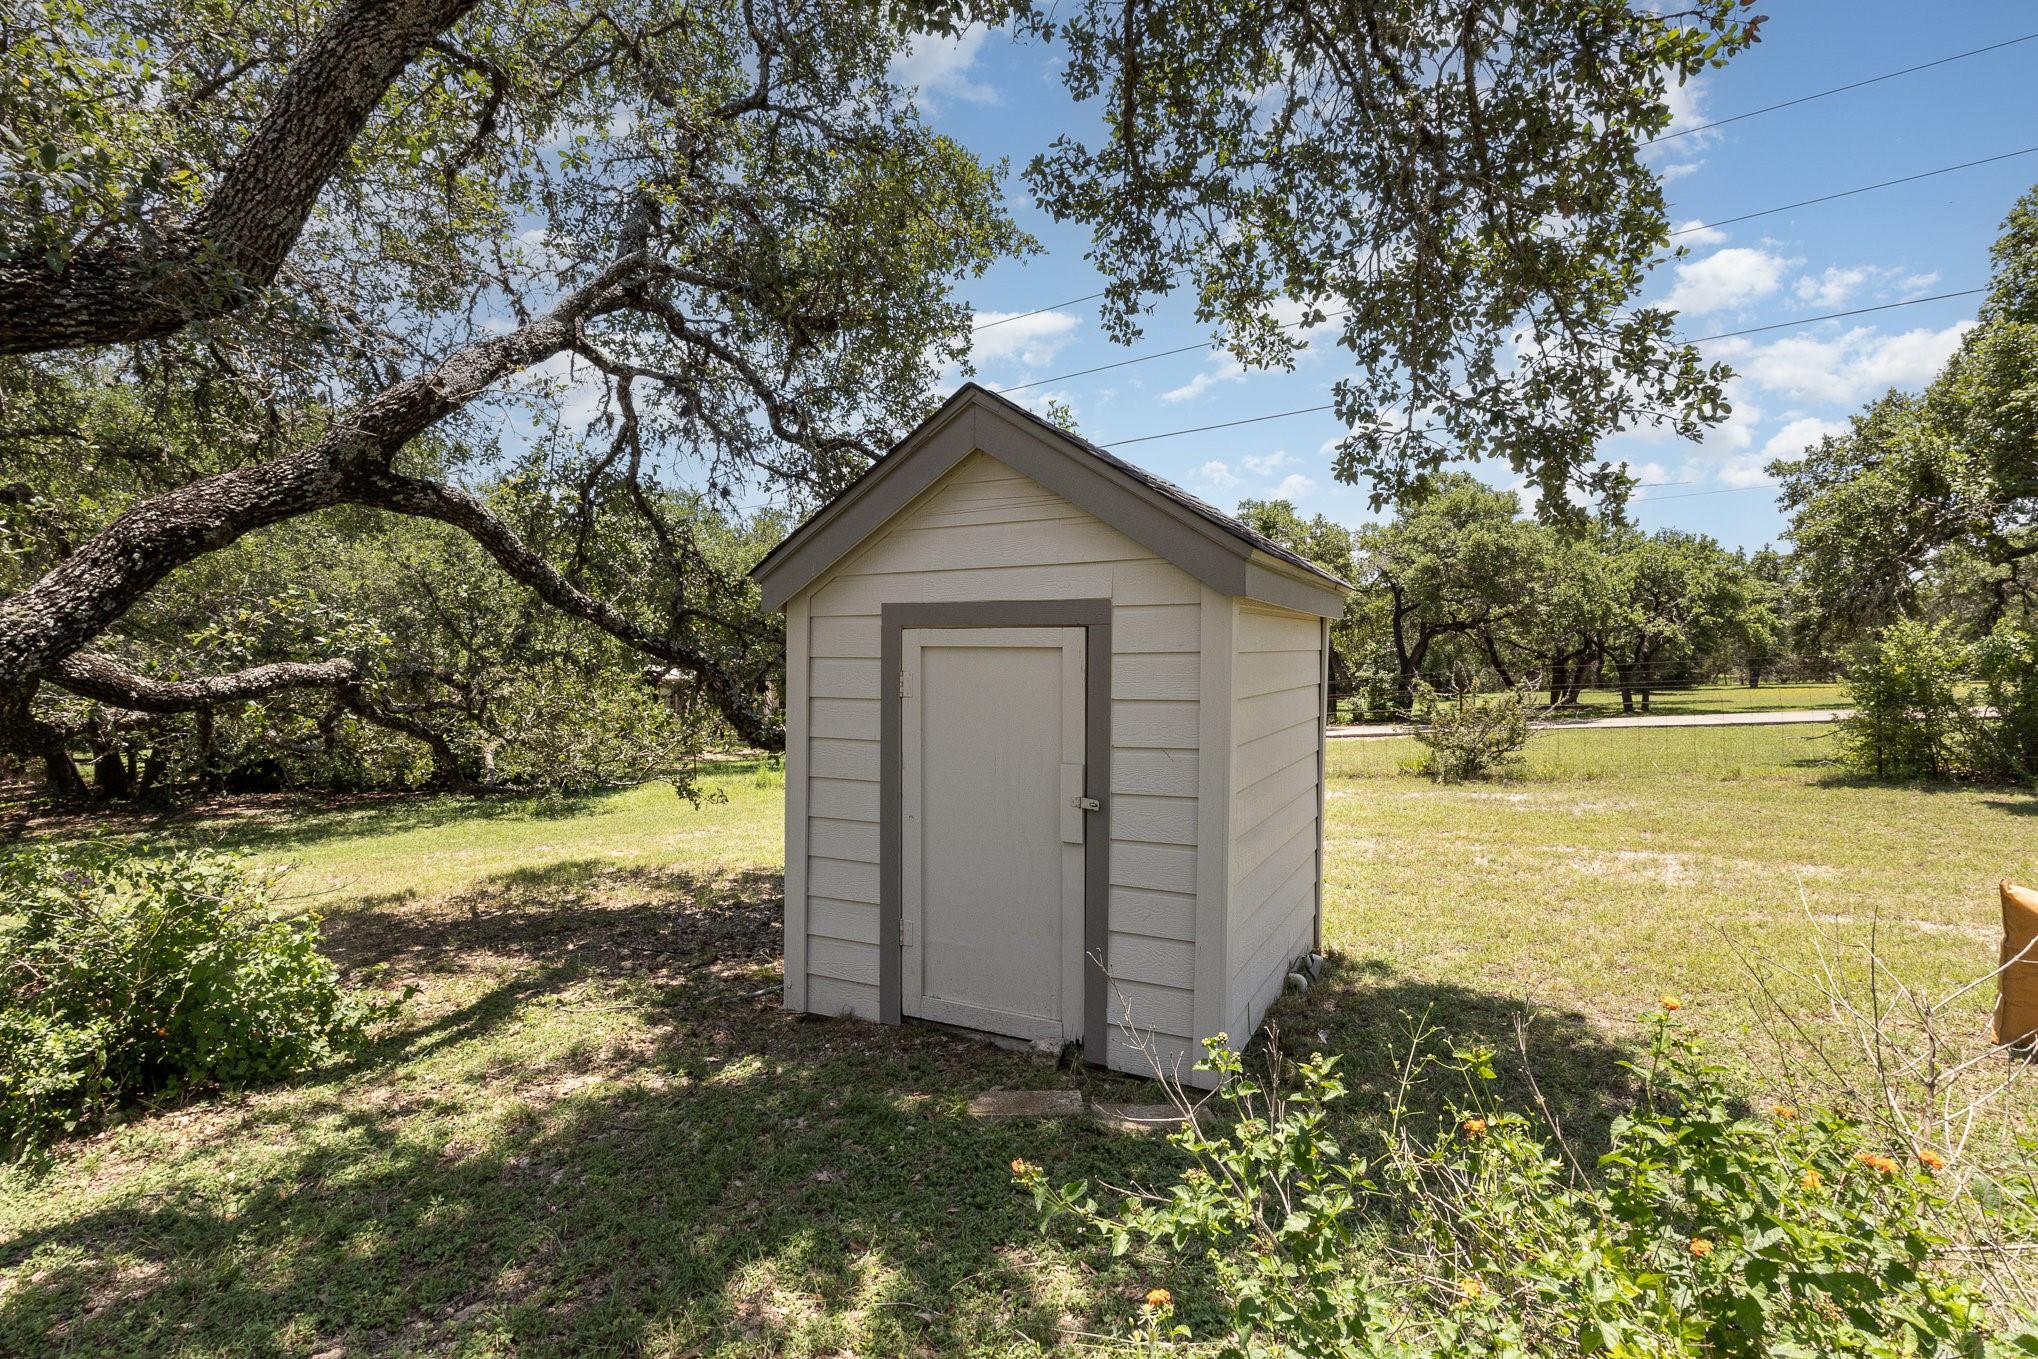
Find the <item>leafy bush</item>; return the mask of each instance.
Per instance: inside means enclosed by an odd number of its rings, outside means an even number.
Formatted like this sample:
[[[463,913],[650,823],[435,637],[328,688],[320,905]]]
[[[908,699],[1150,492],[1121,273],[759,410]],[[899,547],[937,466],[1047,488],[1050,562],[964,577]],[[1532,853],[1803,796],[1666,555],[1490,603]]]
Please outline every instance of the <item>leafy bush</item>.
[[[2005,620],[1973,647],[1974,668],[1979,684],[1978,701],[1981,711],[1975,719],[1976,732],[1971,742],[1972,760],[1977,772],[1987,776],[2028,782],[2038,777],[2038,630]]]
[[[1484,694],[1464,687],[1445,697],[1425,682],[1417,682],[1414,699],[1415,738],[1425,749],[1412,768],[1443,783],[1488,779],[1516,772],[1523,763],[1522,754],[1531,734],[1532,699],[1524,688]]]
[[[18,1148],[39,1145],[138,1097],[202,1087],[240,1087],[288,1077],[360,1048],[370,1026],[400,1004],[343,987],[333,964],[317,951],[316,917],[274,918],[265,887],[232,857],[209,852],[149,853],[102,843],[62,845],[42,843],[0,856],[0,999],[0,1142]]]
[[[1899,622],[1884,628],[1850,665],[1847,685],[1857,712],[1841,723],[1842,749],[1848,761],[1861,771],[1898,779],[1957,777],[2026,781],[2038,776],[2038,636],[2029,627],[2006,620],[1975,644],[1963,642],[1943,623]]]
[[[1961,682],[1972,660],[1969,648],[1943,623],[1928,624],[1907,620],[1888,625],[1850,661],[1846,684],[1855,713],[1840,724],[1841,747],[1847,760],[1862,771],[1886,778],[1944,777],[1957,770],[1968,713]]]
[[[1751,1113],[1666,1014],[1656,1017],[1646,1059],[1630,1065],[1645,1092],[1637,1111],[1613,1124],[1596,1182],[1550,1149],[1565,1145],[1549,1126],[1495,1107],[1491,1051],[1462,1050],[1427,1060],[1461,1081],[1463,1093],[1433,1135],[1412,1128],[1405,1083],[1372,1156],[1349,1153],[1334,1136],[1330,1111],[1346,1094],[1334,1056],[1308,1057],[1292,1095],[1260,1087],[1219,1040],[1208,1060],[1223,1076],[1221,1129],[1198,1114],[1173,1139],[1194,1161],[1171,1188],[1101,1206],[1083,1182],[1054,1186],[1039,1167],[1018,1161],[1013,1170],[1048,1216],[1068,1214],[1110,1239],[1114,1249],[1207,1254],[1230,1321],[1221,1354],[1326,1356],[2027,1354],[2038,1344],[2028,1319],[1985,1315],[1981,1289],[1938,1262],[1957,1211],[1945,1157],[1929,1147],[1887,1146],[1866,1115],[1775,1106]],[[1140,1339],[1190,1339],[1183,1326],[1161,1333],[1175,1299],[1160,1289],[1140,1317]]]

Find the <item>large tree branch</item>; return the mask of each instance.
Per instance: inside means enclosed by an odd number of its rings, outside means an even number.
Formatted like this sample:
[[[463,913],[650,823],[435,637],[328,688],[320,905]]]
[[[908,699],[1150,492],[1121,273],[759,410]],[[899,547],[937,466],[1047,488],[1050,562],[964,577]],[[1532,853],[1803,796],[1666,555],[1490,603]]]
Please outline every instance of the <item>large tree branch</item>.
[[[311,688],[343,689],[359,684],[359,673],[352,661],[342,658],[318,662],[280,662],[260,665],[233,673],[170,682],[147,676],[104,654],[80,652],[62,660],[49,677],[51,683],[74,694],[131,711],[162,714],[186,712],[254,699],[286,689]]]
[[[310,41],[281,84],[264,116],[194,218],[151,242],[128,241],[80,250],[53,273],[40,255],[0,257],[0,353],[18,354],[163,337],[198,319],[231,311],[274,280],[329,178],[338,169],[394,79],[479,0],[348,0]]]
[[[462,530],[489,552],[503,569],[560,611],[594,624],[641,653],[688,670],[699,678],[716,706],[743,740],[768,751],[784,748],[784,728],[761,712],[752,694],[712,656],[697,647],[663,637],[642,627],[610,604],[583,591],[472,496],[456,488],[383,469],[367,477],[354,498],[362,503],[409,515],[437,520]]]
[[[396,383],[341,416],[326,435],[297,452],[266,462],[254,463],[159,494],[126,511],[34,584],[0,603],[0,687],[48,675],[59,660],[83,648],[175,568],[269,524],[355,500],[354,488],[374,469],[385,466],[407,443],[498,381],[568,347],[578,326],[642,260],[635,256],[618,260],[539,320],[503,336],[465,346],[425,373]]]

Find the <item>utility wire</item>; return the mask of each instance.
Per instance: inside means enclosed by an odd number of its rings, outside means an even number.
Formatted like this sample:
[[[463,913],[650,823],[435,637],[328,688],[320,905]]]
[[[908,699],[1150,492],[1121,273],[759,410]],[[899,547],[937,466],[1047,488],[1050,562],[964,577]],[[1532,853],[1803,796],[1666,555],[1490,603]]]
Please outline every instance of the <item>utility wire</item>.
[[[1054,311],[1062,307],[1074,305],[1106,296],[1106,290],[1097,291],[1028,311],[1000,317],[993,320],[972,325],[972,334],[1019,320],[1024,319]]]
[[[1025,389],[1191,352],[1219,348],[1223,341],[1203,341],[1153,353],[1129,358],[1089,368],[994,389],[1000,394],[1007,394]],[[1297,321],[1282,324],[1274,329],[1286,330],[1323,324],[1348,314],[1349,309],[1339,309],[1325,314],[1319,321],[1309,322]]]
[[[1795,98],[1662,135],[1642,144],[1654,145],[1783,109],[2038,39],[2038,31],[2010,39]],[[1887,182],[1726,220],[1739,221],[1875,189],[2024,154],[2037,149],[2033,148]],[[1103,297],[1108,290],[1098,290],[1081,296],[974,325],[973,333]]]
[[[1668,233],[1672,238],[1771,215],[1810,205],[1815,205],[2019,157],[2038,154],[2038,146],[2033,146],[1916,173],[1710,222],[1703,222]],[[1004,394],[1192,352],[1220,347],[1221,340],[1194,343],[994,389]],[[983,324],[980,329],[1056,309],[1050,307]],[[1349,308],[1327,313],[1317,325],[1345,316]],[[1952,293],[1918,301],[1937,300],[1970,294]],[[1277,327],[1284,330],[1302,326],[1300,321]],[[1697,343],[1728,336],[1708,336],[1690,343]],[[1755,333],[1747,330],[1733,334]],[[1837,313],[1841,316],[1860,313]]]
[[[1987,287],[1977,287],[1889,303],[1799,318],[1695,338],[1683,343],[1696,344],[1737,337],[1830,320],[1846,318],[1939,301],[1978,295],[1987,292]]]
[[[1225,429],[1307,414],[1329,411],[1335,407],[1330,403],[1177,430],[1122,439],[1100,446],[1108,449],[1214,430]]]
[[[1632,502],[1631,509],[1667,501],[1760,490],[1774,489],[1782,483],[1766,482],[1751,485],[1681,493],[1676,495],[1649,497]],[[1690,484],[1691,483],[1662,483],[1666,485]]]
[[[1808,316],[1691,339],[1682,343],[1696,344],[1952,299],[1985,293],[1987,288],[1973,288],[1873,306]],[[1169,431],[1125,438],[1099,445],[1106,449],[1328,411],[1334,408],[1331,402],[1301,408]],[[1111,367],[1144,360],[1133,358]]]
[[[2038,153],[2038,146],[2033,146],[1857,187],[1713,221],[1703,221],[1668,233],[1672,238],[1747,221],[1803,207],[1821,204],[1894,186],[1910,183],[1980,166]]]
[[[2038,39],[2038,31],[1958,53],[1851,82],[1707,122],[1649,139],[1644,145],[1654,145],[1766,114],[1963,60]]]

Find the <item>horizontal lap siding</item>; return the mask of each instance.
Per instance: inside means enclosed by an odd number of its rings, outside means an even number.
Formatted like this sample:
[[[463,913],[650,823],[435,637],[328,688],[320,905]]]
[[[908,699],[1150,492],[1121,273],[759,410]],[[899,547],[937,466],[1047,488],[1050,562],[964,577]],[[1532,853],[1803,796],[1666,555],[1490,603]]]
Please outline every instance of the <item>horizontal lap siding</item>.
[[[1312,945],[1316,891],[1321,680],[1321,624],[1316,618],[1247,607],[1238,613],[1232,718],[1232,810],[1228,865],[1230,883],[1228,959],[1231,1032],[1249,1034],[1279,992],[1291,962]]]
[[[1114,1027],[1122,1016],[1118,995],[1130,998],[1139,1025],[1160,1030],[1171,1052],[1186,1052],[1194,966],[1199,588],[1194,580],[1061,498],[982,455],[969,459],[815,587],[810,596],[809,646],[808,907],[809,1009],[876,1016],[881,606],[887,603],[1107,597],[1113,599],[1110,962],[1118,987],[1108,1007]],[[1129,1049],[1115,1033],[1112,1050],[1121,1060]]]

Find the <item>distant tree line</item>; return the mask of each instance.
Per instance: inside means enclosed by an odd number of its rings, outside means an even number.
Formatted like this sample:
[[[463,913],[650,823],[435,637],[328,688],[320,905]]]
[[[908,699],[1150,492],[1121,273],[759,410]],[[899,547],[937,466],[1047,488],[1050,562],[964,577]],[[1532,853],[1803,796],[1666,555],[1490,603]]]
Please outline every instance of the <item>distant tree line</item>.
[[[1471,685],[1542,690],[1551,705],[1577,704],[1588,687],[1619,690],[1624,711],[1647,712],[1654,692],[1729,677],[1753,687],[1776,678],[1826,674],[1830,661],[1791,645],[1790,559],[1774,551],[1729,551],[1708,537],[1669,529],[1646,534],[1611,517],[1552,524],[1527,516],[1515,492],[1494,489],[1463,473],[1434,477],[1424,496],[1400,504],[1391,520],[1350,531],[1319,517],[1305,521],[1286,503],[1246,502],[1240,511],[1255,526],[1355,583],[1351,604],[1334,630],[1333,690],[1344,706],[1376,717],[1409,711],[1420,683],[1447,691]]]

